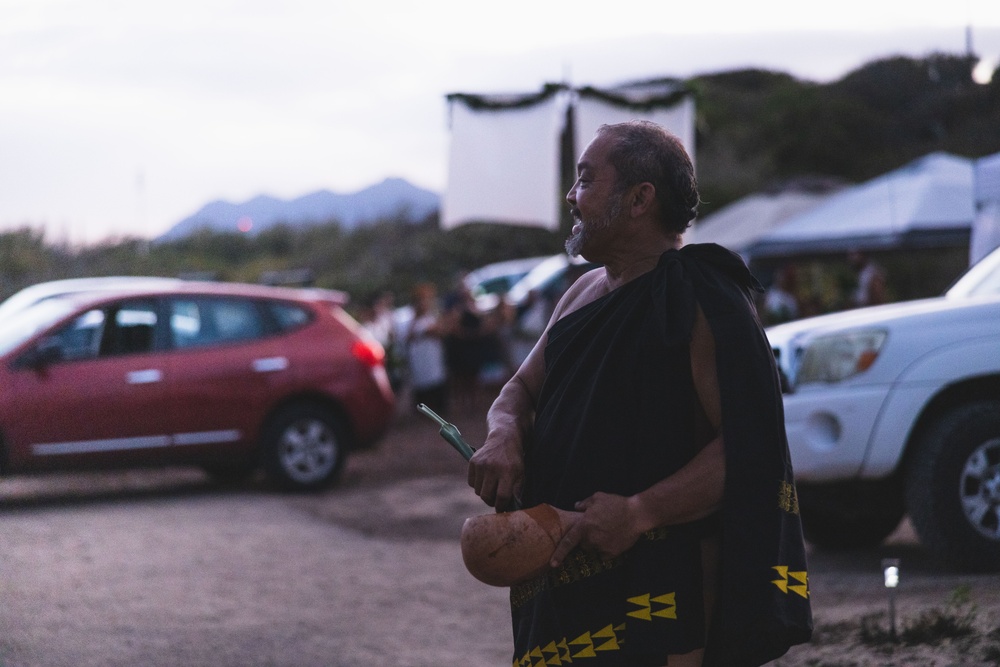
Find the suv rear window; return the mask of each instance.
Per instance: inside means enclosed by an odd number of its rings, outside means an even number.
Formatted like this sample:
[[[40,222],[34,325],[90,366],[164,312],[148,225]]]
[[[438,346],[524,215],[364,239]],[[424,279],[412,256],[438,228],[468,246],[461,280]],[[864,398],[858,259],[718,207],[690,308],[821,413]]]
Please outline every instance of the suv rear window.
[[[171,300],[169,306],[170,329],[174,346],[178,348],[199,347],[261,338],[268,333],[261,313],[254,301],[248,299],[214,298],[177,298]]]
[[[285,302],[270,301],[266,303],[268,311],[280,331],[286,331],[303,326],[312,320],[312,314],[309,309],[296,304]]]

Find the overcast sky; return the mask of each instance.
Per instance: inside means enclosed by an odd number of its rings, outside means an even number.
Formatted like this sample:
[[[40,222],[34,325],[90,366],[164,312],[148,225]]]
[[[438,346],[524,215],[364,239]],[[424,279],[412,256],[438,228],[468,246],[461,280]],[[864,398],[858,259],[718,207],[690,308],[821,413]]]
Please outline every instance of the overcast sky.
[[[212,200],[244,201],[262,193],[289,199],[321,189],[350,193],[394,175],[439,192],[446,186],[447,114],[445,93],[536,92],[546,81],[598,86],[651,77],[682,76],[760,65],[817,81],[833,80],[876,56],[965,52],[965,26],[972,24],[975,52],[995,62],[1000,58],[1000,0],[840,0],[836,2],[702,0],[687,2],[620,0],[603,4],[544,0],[508,0],[485,3],[474,0],[171,0],[0,0],[0,230],[23,226],[44,228],[49,239],[89,243],[108,236],[156,236]]]

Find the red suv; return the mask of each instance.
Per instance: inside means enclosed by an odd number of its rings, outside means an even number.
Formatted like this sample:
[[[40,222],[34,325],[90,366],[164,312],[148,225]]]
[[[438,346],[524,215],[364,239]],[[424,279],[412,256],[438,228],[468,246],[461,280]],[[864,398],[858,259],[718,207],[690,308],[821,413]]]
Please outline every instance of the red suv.
[[[332,291],[222,283],[130,284],[124,280],[122,287],[58,295],[35,303],[0,323],[0,469],[4,475],[49,470],[185,464],[199,465],[217,478],[243,478],[260,466],[279,487],[290,490],[315,490],[336,480],[349,449],[370,444],[382,436],[393,414],[394,399],[383,365],[384,350],[343,310],[344,294]]]

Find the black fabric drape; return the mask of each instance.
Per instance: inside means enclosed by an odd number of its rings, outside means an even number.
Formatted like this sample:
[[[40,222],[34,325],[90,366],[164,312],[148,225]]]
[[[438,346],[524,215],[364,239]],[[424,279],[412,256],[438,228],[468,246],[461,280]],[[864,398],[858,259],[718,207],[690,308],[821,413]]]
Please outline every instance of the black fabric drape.
[[[587,664],[662,664],[664,652],[679,653],[696,648],[705,634],[700,596],[701,576],[697,547],[703,532],[722,526],[720,587],[706,652],[706,667],[761,665],[811,637],[811,620],[804,549],[784,426],[780,387],[771,351],[753,306],[753,292],[761,288],[739,257],[715,244],[703,244],[665,252],[654,270],[567,316],[550,328],[546,357],[546,379],[539,398],[534,439],[526,454],[525,506],[546,502],[565,509],[598,490],[630,496],[681,468],[705,443],[697,441],[697,404],[690,371],[689,342],[697,303],[704,312],[715,338],[726,458],[726,481],[724,507],[714,521],[669,528],[646,537],[615,562],[577,561],[574,568],[512,591],[516,645],[515,662],[559,641],[585,640],[600,631],[605,653],[596,650]],[[643,618],[637,604],[650,611],[668,599],[675,609],[660,608],[660,619]]]

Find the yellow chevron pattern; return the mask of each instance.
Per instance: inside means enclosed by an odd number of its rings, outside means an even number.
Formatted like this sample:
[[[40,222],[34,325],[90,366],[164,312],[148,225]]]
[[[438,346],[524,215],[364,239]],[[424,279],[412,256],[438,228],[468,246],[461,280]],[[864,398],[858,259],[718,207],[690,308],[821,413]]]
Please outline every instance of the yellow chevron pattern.
[[[806,571],[789,571],[788,566],[774,566],[771,568],[777,572],[779,578],[771,582],[779,588],[783,593],[788,594],[790,591],[804,598],[809,598],[808,579],[808,575]]]
[[[627,616],[642,620],[651,621],[653,616],[670,619],[676,619],[677,615],[675,593],[672,592],[654,597],[649,594],[628,598],[628,602],[637,606],[640,608],[627,613]],[[653,612],[653,603],[663,607]]]
[[[576,646],[583,647],[579,649],[570,649],[578,651],[572,654],[572,659],[596,657],[593,640],[590,632],[587,632],[568,643],[571,647]]]
[[[558,646],[555,641],[551,641],[547,646],[542,648],[541,650],[545,657],[544,665],[549,666],[558,666],[563,665]]]
[[[557,645],[559,653],[558,660],[562,662],[552,662],[549,664],[556,665],[563,663],[568,664],[572,663],[572,660],[567,642],[564,637]]]
[[[572,640],[562,639],[558,641],[551,641],[543,647],[537,646],[512,663],[512,667],[564,667],[578,661],[586,664],[588,658],[598,658],[600,653],[621,650],[625,642],[626,621],[619,624],[609,624],[598,630],[585,632]],[[654,618],[677,619],[675,592],[655,596],[649,594],[628,598],[628,602],[640,607],[627,615],[651,622]]]
[[[602,643],[595,646],[595,651],[602,651],[619,650],[620,646],[616,632],[612,625],[610,624],[593,634],[593,638],[598,639],[607,640]]]

